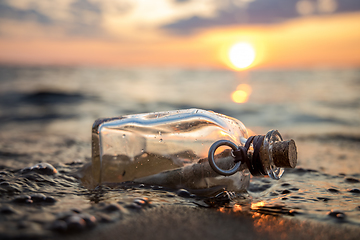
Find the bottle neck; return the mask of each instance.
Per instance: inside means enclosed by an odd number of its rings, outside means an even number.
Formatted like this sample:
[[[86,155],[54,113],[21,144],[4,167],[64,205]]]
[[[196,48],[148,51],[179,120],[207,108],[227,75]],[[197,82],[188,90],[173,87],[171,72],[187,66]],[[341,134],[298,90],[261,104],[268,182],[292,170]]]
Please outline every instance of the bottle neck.
[[[274,179],[280,179],[284,172],[284,168],[295,168],[297,161],[297,153],[296,146],[294,140],[283,141],[283,140],[280,134],[277,130],[271,130],[265,135],[258,135],[249,137],[246,142],[244,147],[247,151],[246,163],[249,169],[250,173],[254,176],[260,176],[267,175]]]
[[[248,138],[245,144],[244,148],[247,149],[247,158],[245,158],[245,161],[251,174],[254,176],[260,176],[267,175],[264,168],[261,157],[260,153],[263,147],[263,143],[265,136],[266,135],[255,135],[257,136],[252,136]],[[252,149],[249,148],[252,146]]]

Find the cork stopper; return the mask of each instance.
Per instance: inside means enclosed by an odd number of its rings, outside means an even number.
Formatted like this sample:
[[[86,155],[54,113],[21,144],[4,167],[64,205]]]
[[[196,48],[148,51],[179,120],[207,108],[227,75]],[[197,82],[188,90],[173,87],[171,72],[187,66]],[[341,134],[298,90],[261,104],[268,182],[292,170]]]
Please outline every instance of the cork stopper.
[[[274,142],[272,145],[272,156],[274,163],[277,167],[286,168],[295,168],[297,163],[297,150],[296,146],[295,141],[291,139],[292,140]]]

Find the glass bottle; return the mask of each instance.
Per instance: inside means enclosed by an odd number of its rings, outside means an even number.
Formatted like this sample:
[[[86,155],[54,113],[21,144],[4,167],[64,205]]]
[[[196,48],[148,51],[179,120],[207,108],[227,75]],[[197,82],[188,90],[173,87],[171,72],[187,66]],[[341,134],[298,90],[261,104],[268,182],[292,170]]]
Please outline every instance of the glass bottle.
[[[296,147],[294,141],[282,141],[281,135],[276,131],[270,131],[266,136],[252,137],[251,142],[246,128],[239,120],[210,111],[198,109],[181,110],[130,115],[120,117],[99,119],[93,124],[92,133],[92,173],[90,185],[91,188],[104,184],[125,183],[139,183],[162,186],[167,188],[176,189],[184,188],[196,194],[208,196],[212,196],[225,190],[237,193],[246,191],[250,180],[250,172],[254,175],[267,175],[275,179],[279,179],[284,171],[283,167],[296,167]],[[255,150],[255,141],[257,137],[258,146]],[[232,173],[226,173],[227,169],[231,169]]]

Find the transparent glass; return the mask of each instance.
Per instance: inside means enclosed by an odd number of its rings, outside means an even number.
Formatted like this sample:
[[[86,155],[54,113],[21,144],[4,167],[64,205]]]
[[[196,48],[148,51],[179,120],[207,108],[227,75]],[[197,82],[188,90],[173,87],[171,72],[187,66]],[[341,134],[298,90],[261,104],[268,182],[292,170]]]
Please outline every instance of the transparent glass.
[[[101,184],[131,182],[135,182],[161,185],[170,188],[185,188],[193,192],[202,192],[207,196],[224,190],[238,192],[244,191],[248,186],[250,177],[248,169],[243,167],[240,171],[230,176],[222,176],[217,174],[209,168],[207,160],[209,149],[213,143],[221,139],[230,141],[239,146],[243,146],[248,136],[246,128],[239,120],[213,112],[199,109],[189,109],[185,110],[129,115],[117,118],[99,119],[93,124],[92,141],[92,188]],[[232,158],[230,149],[226,147],[220,147],[216,153],[216,161],[221,163],[222,159]]]

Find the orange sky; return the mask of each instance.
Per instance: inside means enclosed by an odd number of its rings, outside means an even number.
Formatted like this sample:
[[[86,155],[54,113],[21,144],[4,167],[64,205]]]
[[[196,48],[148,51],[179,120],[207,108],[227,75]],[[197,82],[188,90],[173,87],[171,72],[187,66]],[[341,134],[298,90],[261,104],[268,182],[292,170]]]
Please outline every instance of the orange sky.
[[[253,68],[300,68],[323,67],[360,67],[360,33],[359,29],[360,13],[353,13],[313,17],[304,17],[277,24],[257,26],[211,28],[190,36],[171,36],[156,32],[148,36],[144,35],[141,39],[113,40],[93,40],[77,38],[52,38],[44,36],[23,37],[22,35],[0,39],[0,62],[10,64],[45,64],[107,66],[164,66],[228,68],[226,61],[227,49],[238,41],[247,41],[254,46],[257,54]],[[27,26],[28,31],[37,30]]]

